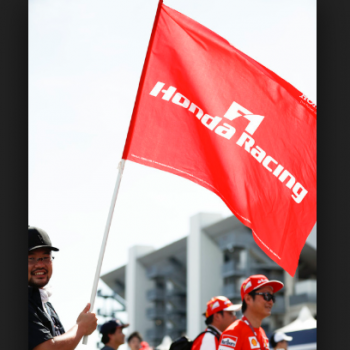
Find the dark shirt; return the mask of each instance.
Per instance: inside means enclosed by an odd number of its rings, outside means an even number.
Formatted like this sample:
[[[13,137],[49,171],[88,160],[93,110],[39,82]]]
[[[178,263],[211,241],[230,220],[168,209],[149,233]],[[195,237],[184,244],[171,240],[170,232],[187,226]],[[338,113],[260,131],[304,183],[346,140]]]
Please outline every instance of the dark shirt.
[[[115,349],[107,345],[106,345],[100,350],[115,350]]]
[[[39,289],[28,286],[28,320],[29,324],[28,331],[28,349],[31,350],[40,344],[58,335],[65,333],[65,331],[61,323],[57,314],[52,306],[49,302],[45,303],[48,312],[50,316],[44,311],[43,306],[41,299]]]

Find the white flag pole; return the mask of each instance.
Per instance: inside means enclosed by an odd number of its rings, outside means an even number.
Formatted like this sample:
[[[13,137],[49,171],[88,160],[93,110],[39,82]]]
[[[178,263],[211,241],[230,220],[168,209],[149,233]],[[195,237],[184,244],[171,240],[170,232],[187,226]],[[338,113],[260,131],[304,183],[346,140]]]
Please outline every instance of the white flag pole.
[[[107,242],[109,232],[113,215],[115,205],[118,193],[122,175],[124,168],[125,164],[125,160],[123,158],[118,165],[119,170],[111,203],[108,216],[101,248],[97,266],[92,290],[91,295],[90,302],[91,304],[90,311],[92,311],[94,307],[95,298],[96,296],[98,283],[100,275],[103,259]],[[88,336],[84,335],[83,339],[82,344],[86,345],[88,341]]]
[[[102,263],[106,245],[112,218],[117,196],[121,179],[122,174],[124,169],[125,161],[123,158],[119,164],[119,171],[114,191],[109,213],[106,226],[103,240],[100,253],[98,264],[96,270],[95,278],[91,295],[91,304],[90,311],[94,310],[93,309],[97,290],[97,286],[100,274]],[[132,117],[137,110],[138,106],[139,96],[144,79],[145,75],[145,68],[147,64],[154,36],[160,13],[163,0],[159,0],[156,14],[152,30],[150,41],[148,47],[143,69],[141,75],[140,83],[138,89]],[[87,344],[88,336],[84,336],[82,342],[85,346]],[[130,131],[130,125],[129,127],[128,136]],[[125,147],[123,153],[123,155],[125,151]]]

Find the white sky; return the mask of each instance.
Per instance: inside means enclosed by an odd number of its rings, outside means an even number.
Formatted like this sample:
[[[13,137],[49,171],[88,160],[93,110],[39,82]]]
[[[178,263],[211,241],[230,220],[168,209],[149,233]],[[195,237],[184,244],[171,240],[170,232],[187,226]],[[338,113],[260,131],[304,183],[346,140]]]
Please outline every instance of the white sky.
[[[101,243],[117,174],[117,166],[122,153],[158,1],[132,0],[29,0],[29,224],[38,226],[47,231],[54,245],[61,249],[56,255],[52,284],[54,291],[52,301],[67,331],[73,325],[79,313],[90,299],[91,290]],[[234,46],[279,75],[316,102],[316,0],[216,0],[164,0],[165,4],[198,21],[226,39]],[[185,179],[128,161],[123,176],[102,269],[102,274],[126,263],[128,249],[135,244],[151,245],[158,248],[184,236],[189,233],[189,217],[201,211],[221,213],[224,217],[232,215],[221,199],[209,191]],[[94,350],[98,336],[96,331],[89,339],[88,346],[79,345],[77,349]],[[97,300],[95,309],[101,304]]]

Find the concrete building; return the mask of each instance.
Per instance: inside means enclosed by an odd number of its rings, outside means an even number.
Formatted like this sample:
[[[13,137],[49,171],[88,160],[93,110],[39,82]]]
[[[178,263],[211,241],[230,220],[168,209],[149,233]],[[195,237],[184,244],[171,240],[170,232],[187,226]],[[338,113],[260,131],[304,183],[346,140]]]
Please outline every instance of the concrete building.
[[[128,332],[138,330],[153,347],[160,344],[164,335],[169,335],[173,340],[185,333],[192,339],[205,328],[203,313],[210,298],[217,295],[225,295],[234,303],[240,302],[240,288],[242,281],[252,274],[264,274],[270,279],[277,279],[285,282],[285,288],[276,294],[276,300],[271,317],[264,320],[263,326],[268,333],[287,324],[296,319],[302,306],[307,306],[316,317],[316,230],[312,231],[302,251],[296,276],[293,278],[267,256],[255,243],[250,229],[242,224],[236,217],[232,216],[224,219],[218,214],[199,213],[190,219],[190,232],[188,236],[157,250],[149,246],[135,246],[130,249],[128,263],[102,276],[101,279],[119,296],[126,299],[126,308],[130,325]]]

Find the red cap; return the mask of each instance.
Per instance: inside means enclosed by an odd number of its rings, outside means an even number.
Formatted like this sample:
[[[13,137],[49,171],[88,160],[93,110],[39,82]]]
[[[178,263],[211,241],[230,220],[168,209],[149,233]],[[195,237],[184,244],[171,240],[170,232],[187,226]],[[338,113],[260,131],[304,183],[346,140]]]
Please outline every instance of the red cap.
[[[269,281],[266,276],[262,275],[252,275],[243,282],[241,286],[241,299],[243,300],[245,294],[249,293],[254,290],[257,289],[261,288],[263,286],[270,286],[273,288],[273,292],[275,293],[281,289],[282,289],[284,285],[281,281],[273,280]]]
[[[242,305],[238,304],[234,305],[229,299],[223,296],[216,296],[218,297],[214,297],[209,301],[207,303],[207,307],[206,312],[202,314],[207,318],[214,314],[215,313],[221,311],[236,311],[240,310]]]

